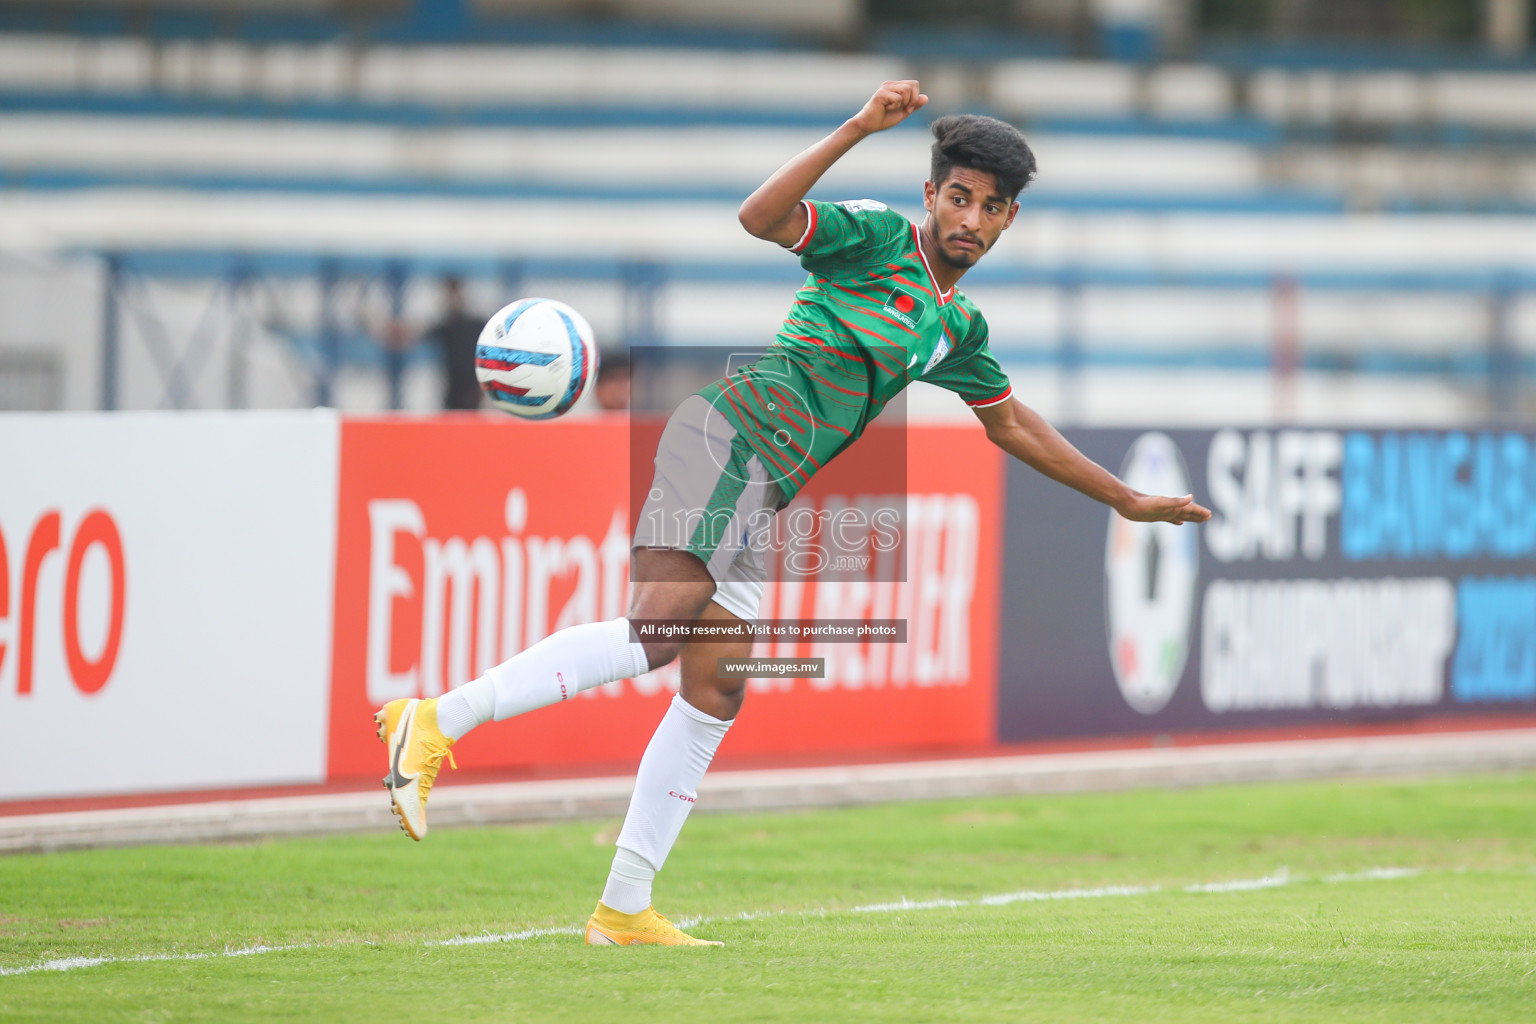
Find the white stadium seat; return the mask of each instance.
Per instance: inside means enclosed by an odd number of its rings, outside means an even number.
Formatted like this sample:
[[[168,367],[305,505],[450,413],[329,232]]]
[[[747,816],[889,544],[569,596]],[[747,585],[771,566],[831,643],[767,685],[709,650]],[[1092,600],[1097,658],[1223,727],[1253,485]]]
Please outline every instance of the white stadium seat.
[[[157,66],[157,84],[163,92],[181,95],[203,95],[207,90],[207,81],[210,64],[209,48],[199,43],[174,41],[161,46]]]
[[[787,154],[806,147],[822,133],[818,128],[691,127],[618,129],[452,128],[412,129],[381,125],[167,117],[123,119],[102,115],[0,114],[0,165],[84,170],[329,177],[382,181],[589,184],[598,195],[612,186],[736,188],[743,197]],[[1223,141],[1175,138],[1055,135],[1030,132],[1042,163],[1035,193],[1176,196],[1236,195],[1263,187],[1262,158],[1248,146]],[[927,165],[930,139],[925,132],[903,130],[872,137],[844,158],[825,178],[825,186],[856,198],[871,190],[882,196],[917,193]],[[685,154],[686,175],[679,177],[680,154]]]
[[[1249,80],[1250,101],[1254,114],[1275,122],[1324,123],[1334,121],[1339,109],[1339,76],[1333,72],[1313,71],[1295,73],[1264,68]]]
[[[409,49],[378,47],[361,54],[358,66],[359,97],[378,102],[406,100],[428,103],[541,106],[641,106],[680,107],[740,106],[753,110],[840,108],[868,96],[870,84],[910,73],[902,61],[887,58],[768,53],[725,53],[705,51],[658,51],[639,48],[604,49],[577,47],[425,47]]]
[[[75,90],[80,83],[82,52],[87,45],[73,37],[53,36],[0,35],[0,87],[27,90]]]
[[[1460,122],[1491,128],[1531,130],[1536,127],[1536,74],[1443,73],[1433,77],[1430,89],[1432,109],[1438,118],[1445,121]]]
[[[243,97],[252,93],[258,65],[255,52],[249,47],[237,43],[219,42],[207,46],[208,58],[203,79],[203,88],[211,95],[219,97]]]
[[[1412,124],[1424,122],[1429,112],[1426,80],[1422,77],[1405,71],[1360,73],[1349,76],[1342,87],[1339,106],[1342,115],[1351,121],[1367,123]]]
[[[1128,116],[1136,112],[1137,73],[1125,64],[1031,60],[999,63],[990,74],[990,92],[997,109],[1007,115],[1031,116]]]
[[[1165,65],[1148,71],[1146,83],[1148,112],[1157,117],[1175,119],[1218,119],[1233,114],[1233,90],[1230,76],[1215,68],[1196,65]]]
[[[291,45],[277,45],[263,49],[259,55],[260,71],[258,78],[260,93],[268,98],[280,100],[328,100],[345,98],[354,92],[354,60],[348,49],[338,45],[299,46]]]
[[[104,38],[85,42],[80,51],[79,87],[89,91],[103,93],[140,93],[152,88],[153,82],[154,49],[147,41],[127,38]],[[5,44],[0,36],[0,47]]]

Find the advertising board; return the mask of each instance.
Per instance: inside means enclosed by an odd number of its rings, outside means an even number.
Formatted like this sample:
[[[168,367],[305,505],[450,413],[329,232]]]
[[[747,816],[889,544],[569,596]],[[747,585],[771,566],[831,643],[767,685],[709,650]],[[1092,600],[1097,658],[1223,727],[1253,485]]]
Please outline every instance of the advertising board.
[[[338,420],[331,412],[246,414],[9,415],[0,418],[0,715],[0,760],[8,799],[324,781]]]
[[[439,695],[565,625],[626,614],[631,516],[628,425],[621,417],[539,425],[468,416],[428,421],[348,419],[342,429],[335,615],[335,645],[328,760],[331,778],[363,777],[383,771],[371,714],[383,702],[400,696]],[[1002,460],[978,429],[970,426],[914,429],[905,441],[909,483],[906,580],[869,568],[862,578],[810,578],[768,584],[761,619],[905,618],[912,624],[907,644],[779,642],[759,643],[759,656],[827,658],[825,678],[750,680],[746,707],[721,756],[980,744],[993,737],[996,559]],[[574,696],[571,701],[476,730],[455,748],[458,762],[472,768],[530,768],[636,761],[679,682],[675,663],[636,679],[623,680]],[[857,505],[861,495],[811,488],[792,509]]]
[[[1145,492],[1194,495],[1214,513],[1202,527],[1130,523],[1018,465],[1009,468],[999,716],[999,739],[1246,728],[1536,710],[1536,464],[1530,435],[1520,433],[1289,428],[1200,431],[1078,430],[1068,440]]]

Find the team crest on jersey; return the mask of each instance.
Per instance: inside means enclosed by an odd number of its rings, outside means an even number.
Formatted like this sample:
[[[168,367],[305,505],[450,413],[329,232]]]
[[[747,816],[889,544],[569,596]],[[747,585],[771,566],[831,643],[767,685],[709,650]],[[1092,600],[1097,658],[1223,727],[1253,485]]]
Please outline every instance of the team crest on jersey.
[[[884,311],[910,328],[915,330],[926,310],[926,305],[923,300],[902,288],[898,287],[892,290],[883,307]]]
[[[923,371],[924,376],[928,373],[947,355],[950,350],[950,344],[947,336],[941,335],[933,353],[925,365]]]

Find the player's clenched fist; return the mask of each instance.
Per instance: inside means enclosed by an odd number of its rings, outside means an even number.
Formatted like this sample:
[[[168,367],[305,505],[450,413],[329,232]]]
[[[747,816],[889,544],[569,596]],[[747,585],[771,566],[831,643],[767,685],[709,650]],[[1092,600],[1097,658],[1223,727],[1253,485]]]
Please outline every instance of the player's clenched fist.
[[[857,114],[850,121],[865,133],[877,132],[898,124],[927,103],[928,97],[920,92],[919,84],[916,80],[886,81]]]

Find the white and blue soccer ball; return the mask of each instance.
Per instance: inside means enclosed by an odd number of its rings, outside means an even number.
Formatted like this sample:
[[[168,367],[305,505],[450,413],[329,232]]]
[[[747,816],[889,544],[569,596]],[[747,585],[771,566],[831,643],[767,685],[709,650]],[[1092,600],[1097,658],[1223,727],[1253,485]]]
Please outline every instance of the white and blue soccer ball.
[[[479,336],[476,352],[476,373],[482,389],[496,407],[525,419],[550,419],[564,414],[593,387],[598,367],[598,353],[590,325],[575,309],[561,302],[545,298],[523,298],[504,307],[489,320]]]

